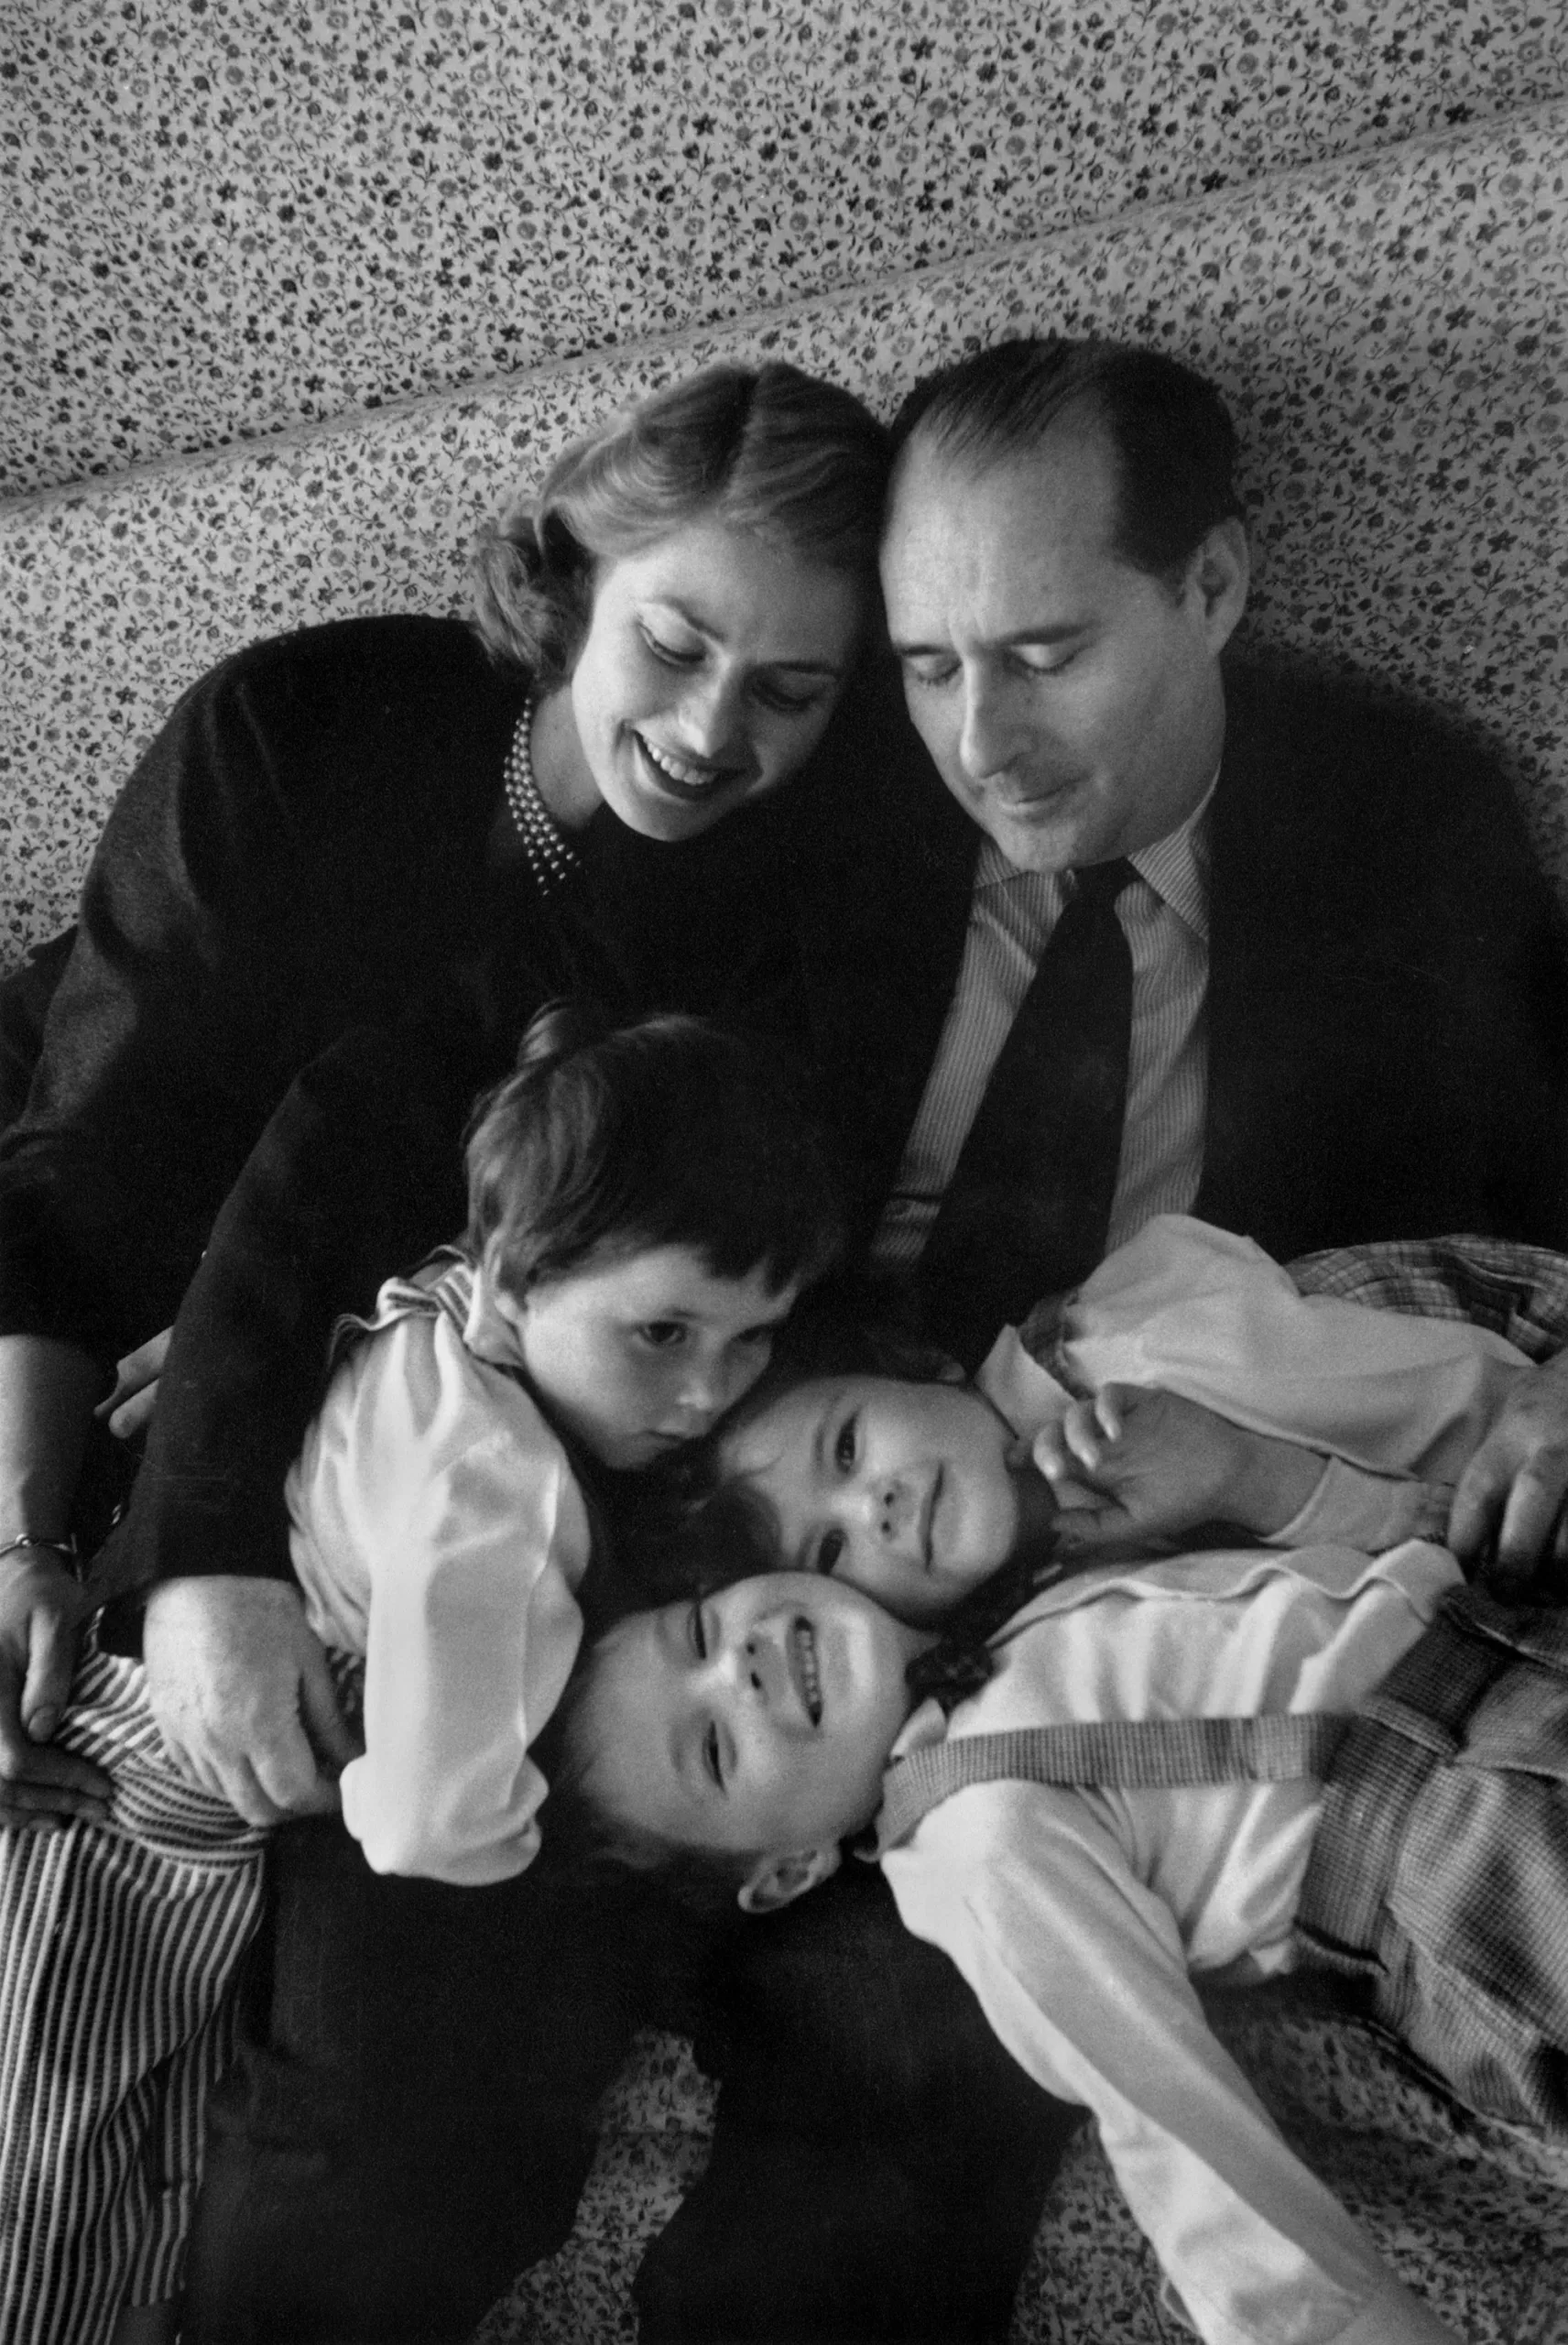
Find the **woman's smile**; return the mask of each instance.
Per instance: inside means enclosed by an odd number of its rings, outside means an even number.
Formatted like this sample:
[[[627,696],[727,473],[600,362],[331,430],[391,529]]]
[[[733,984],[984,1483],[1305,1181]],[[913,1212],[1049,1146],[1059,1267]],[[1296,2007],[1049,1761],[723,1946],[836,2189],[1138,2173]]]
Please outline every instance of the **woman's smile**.
[[[566,693],[545,699],[534,742],[535,778],[551,814],[569,830],[583,826],[602,804],[635,832],[670,842],[690,838],[787,780],[815,748],[855,653],[866,605],[865,582],[714,518],[700,518],[671,531],[644,551],[603,562],[595,577],[592,618]]]
[[[720,788],[747,782],[754,769],[749,762],[697,759],[688,752],[678,753],[656,744],[637,728],[628,728],[633,743],[644,760],[648,785],[686,802],[701,802]]]

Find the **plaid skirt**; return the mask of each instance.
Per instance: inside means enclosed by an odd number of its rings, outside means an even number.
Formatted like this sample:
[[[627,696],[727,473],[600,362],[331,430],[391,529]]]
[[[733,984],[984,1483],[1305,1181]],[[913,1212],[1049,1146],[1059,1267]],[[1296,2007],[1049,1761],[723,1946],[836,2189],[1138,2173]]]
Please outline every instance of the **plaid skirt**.
[[[1463,2102],[1477,2111],[1568,2138],[1568,1609],[1508,1608],[1469,1587],[1448,1598],[1438,1619],[1362,1708],[1334,1754],[1296,1923],[1302,1955],[1354,1981],[1356,2002]]]

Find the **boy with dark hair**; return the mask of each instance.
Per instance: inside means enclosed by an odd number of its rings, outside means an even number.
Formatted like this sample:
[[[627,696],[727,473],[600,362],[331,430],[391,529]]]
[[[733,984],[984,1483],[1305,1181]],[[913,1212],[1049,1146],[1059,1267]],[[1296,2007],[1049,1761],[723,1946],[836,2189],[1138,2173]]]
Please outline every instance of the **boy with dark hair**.
[[[751,1913],[780,1909],[838,1870],[844,1843],[868,1828],[906,1925],[951,1955],[1007,2050],[1045,2090],[1091,2106],[1121,2184],[1194,2326],[1212,2345],[1291,2337],[1367,2345],[1431,2345],[1450,2334],[1392,2277],[1345,2214],[1292,2154],[1205,2023],[1189,1974],[1233,1983],[1321,1963],[1348,1978],[1372,2012],[1474,2109],[1568,2135],[1568,1615],[1508,1609],[1468,1588],[1451,1554],[1408,1531],[1443,1521],[1450,1474],[1501,1401],[1500,1383],[1467,1414],[1417,1371],[1402,1418],[1339,1345],[1345,1416],[1368,1399],[1361,1464],[1280,1439],[1289,1363],[1237,1373],[1247,1426],[1149,1389],[1118,1408],[1069,1407],[1065,1455],[1135,1530],[1138,1487],[1164,1456],[1220,1517],[1266,1540],[1149,1561],[1137,1543],[1029,1596],[986,1640],[938,1638],[921,1581],[1011,1521],[1030,1430],[972,1388],[832,1378],[759,1410],[730,1448],[773,1521],[776,1554],[815,1568],[764,1575],[624,1620],[596,1644],[569,1704],[561,1781],[614,1853],[638,1867],[703,1866]],[[902,1438],[902,1464],[866,1477],[860,1509],[811,1512]],[[1115,1303],[1064,1338],[1111,1356]],[[1432,1336],[1426,1325],[1370,1314],[1376,1344]],[[1436,1485],[1376,1470],[1403,1457],[1439,1475]],[[902,1621],[866,1596],[875,1567]]]

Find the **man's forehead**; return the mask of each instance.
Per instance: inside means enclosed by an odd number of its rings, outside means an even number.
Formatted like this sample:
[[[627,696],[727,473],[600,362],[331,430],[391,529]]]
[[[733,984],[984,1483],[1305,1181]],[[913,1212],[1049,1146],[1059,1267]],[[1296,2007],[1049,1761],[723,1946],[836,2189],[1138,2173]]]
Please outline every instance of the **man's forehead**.
[[[1076,411],[1055,419],[1031,444],[991,450],[969,448],[916,433],[898,460],[888,508],[887,540],[931,510],[987,508],[1004,515],[1018,508],[1058,507],[1077,520],[1112,518],[1117,474],[1115,448],[1104,425],[1094,416]]]
[[[901,604],[957,596],[996,604],[998,621],[1013,616],[1008,605],[1020,596],[1026,608],[1031,595],[1047,604],[1070,578],[1116,562],[1116,480],[1114,458],[1104,435],[1089,423],[1063,420],[1051,426],[1036,447],[983,461],[934,445],[912,447],[895,486],[883,548],[883,579],[892,617]]]

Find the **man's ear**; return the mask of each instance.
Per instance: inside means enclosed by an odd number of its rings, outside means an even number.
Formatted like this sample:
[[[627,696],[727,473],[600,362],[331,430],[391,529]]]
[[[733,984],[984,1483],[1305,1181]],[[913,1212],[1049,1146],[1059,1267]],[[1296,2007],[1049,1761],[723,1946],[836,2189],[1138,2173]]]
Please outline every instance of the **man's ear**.
[[[744,1912],[758,1914],[779,1910],[831,1877],[841,1863],[841,1849],[836,1842],[783,1857],[761,1858],[738,1892],[737,1902]]]
[[[1250,551],[1245,525],[1236,518],[1226,518],[1209,531],[1194,553],[1186,578],[1199,597],[1203,624],[1209,649],[1216,656],[1227,641],[1246,609],[1250,580]]]

